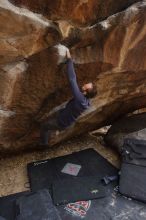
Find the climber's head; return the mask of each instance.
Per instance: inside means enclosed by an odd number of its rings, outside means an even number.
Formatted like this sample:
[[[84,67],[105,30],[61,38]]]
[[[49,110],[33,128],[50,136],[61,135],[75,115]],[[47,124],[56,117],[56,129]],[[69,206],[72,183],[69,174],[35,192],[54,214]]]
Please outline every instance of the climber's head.
[[[89,83],[87,83],[82,86],[82,91],[84,95],[88,98],[92,98],[96,96],[97,94],[97,88],[95,84],[91,82]]]

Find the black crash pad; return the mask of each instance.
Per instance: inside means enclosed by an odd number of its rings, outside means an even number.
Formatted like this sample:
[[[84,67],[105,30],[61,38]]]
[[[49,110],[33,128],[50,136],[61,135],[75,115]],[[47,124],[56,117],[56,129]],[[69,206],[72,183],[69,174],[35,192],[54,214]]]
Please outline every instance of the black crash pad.
[[[1,197],[0,200],[0,217],[2,217],[6,220],[34,220],[32,219],[39,220],[45,220],[43,219],[50,220],[61,220],[61,219],[55,206],[53,205],[52,200],[50,196],[49,191],[44,189],[37,192],[25,192],[14,194],[9,196]],[[0,218],[0,220],[2,220],[2,218]]]
[[[6,219],[0,216],[0,220],[6,220]]]
[[[0,216],[1,216],[7,220],[14,220],[15,218],[15,203],[16,199],[24,195],[26,195],[30,193],[28,192],[20,192],[22,193],[13,194],[8,196],[0,197]]]
[[[84,200],[90,200],[102,198],[108,195],[109,191],[108,187],[103,185],[101,181],[99,181],[98,176],[96,180],[96,176],[92,176],[88,177],[74,177],[71,179],[64,179],[60,181],[57,181],[53,182],[52,187],[53,201],[55,205],[64,204],[66,204],[70,202],[74,202]]]
[[[30,182],[31,190],[34,191],[44,188],[49,188],[51,194],[52,183],[55,181],[60,181],[64,179],[70,179],[74,178],[73,176],[62,172],[62,171],[66,166],[69,163],[77,165],[81,167],[77,176],[78,177],[92,176],[96,176],[99,180],[105,176],[109,176],[116,175],[118,171],[115,167],[114,167],[105,159],[94,150],[92,149],[89,149],[73,153],[69,155],[64,156],[46,160],[33,162],[33,163],[28,164],[28,174]]]
[[[107,197],[95,200],[84,201],[80,201],[75,203],[70,203],[66,205],[63,205],[57,206],[57,208],[59,212],[62,219],[63,220],[77,220],[81,219],[88,220],[145,220],[146,218],[146,205],[142,203],[132,200],[128,200],[127,198],[123,197],[116,192],[114,191]]]
[[[16,219],[14,220],[61,220],[61,219],[55,206],[53,205],[51,197],[48,190],[44,189],[39,191],[30,193],[21,197],[16,200]]]

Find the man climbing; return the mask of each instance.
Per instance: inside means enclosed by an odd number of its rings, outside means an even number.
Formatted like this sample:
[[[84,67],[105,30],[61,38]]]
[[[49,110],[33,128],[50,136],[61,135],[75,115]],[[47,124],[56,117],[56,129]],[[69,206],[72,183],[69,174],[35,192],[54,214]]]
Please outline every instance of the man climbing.
[[[95,97],[97,93],[96,86],[92,83],[91,82],[83,85],[81,92],[77,83],[76,75],[74,69],[73,63],[70,52],[68,49],[66,53],[67,63],[67,75],[70,85],[73,96],[73,98],[66,104],[65,108],[61,109],[57,115],[53,118],[47,121],[41,125],[41,129],[40,134],[41,141],[40,145],[48,146],[48,142],[54,132],[59,131],[61,131],[72,125],[76,120],[85,110],[89,108],[90,104],[90,98],[91,98]]]

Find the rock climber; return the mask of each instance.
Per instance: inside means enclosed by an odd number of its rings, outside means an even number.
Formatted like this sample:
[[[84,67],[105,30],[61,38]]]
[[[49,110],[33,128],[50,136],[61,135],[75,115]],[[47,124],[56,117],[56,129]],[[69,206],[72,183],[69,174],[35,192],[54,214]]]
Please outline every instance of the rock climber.
[[[77,81],[73,63],[71,55],[69,49],[67,49],[66,52],[67,73],[67,77],[69,81],[73,97],[66,105],[63,109],[61,109],[57,115],[53,118],[49,119],[45,122],[41,124],[40,135],[40,145],[47,146],[49,146],[48,142],[54,132],[59,131],[59,132],[66,129],[67,128],[72,125],[81,114],[90,107],[90,99],[96,96],[97,92],[96,86],[94,83],[90,82],[83,85],[81,91],[79,88]]]

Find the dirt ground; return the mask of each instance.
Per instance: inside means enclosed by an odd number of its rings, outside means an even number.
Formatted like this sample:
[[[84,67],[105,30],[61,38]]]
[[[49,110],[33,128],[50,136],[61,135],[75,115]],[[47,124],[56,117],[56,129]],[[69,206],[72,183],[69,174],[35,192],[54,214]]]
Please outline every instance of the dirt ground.
[[[29,185],[28,182],[27,171],[26,167],[28,163],[39,160],[43,160],[69,154],[78,151],[89,148],[93,148],[103,156],[109,160],[112,164],[118,167],[119,165],[119,156],[112,150],[108,147],[107,146],[105,147],[101,137],[99,137],[95,134],[88,134],[77,138],[73,138],[73,139],[65,142],[56,147],[43,151],[36,151],[14,156],[7,158],[1,158],[0,161],[0,196],[3,196],[11,194],[28,190]]]

